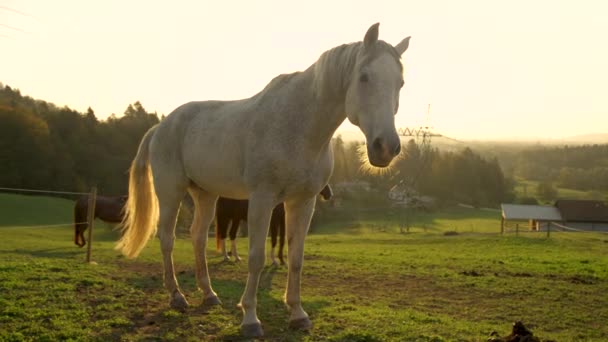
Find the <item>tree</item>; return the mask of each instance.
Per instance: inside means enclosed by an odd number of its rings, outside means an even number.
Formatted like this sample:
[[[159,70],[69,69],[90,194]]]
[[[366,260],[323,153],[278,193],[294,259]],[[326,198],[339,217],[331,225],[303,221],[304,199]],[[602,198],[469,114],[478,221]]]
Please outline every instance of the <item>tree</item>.
[[[334,157],[334,167],[333,172],[331,178],[331,183],[338,183],[342,182],[347,181],[348,177],[347,166],[344,143],[340,134],[336,138],[332,139],[332,145]]]
[[[51,164],[51,155],[49,129],[46,122],[28,111],[18,111],[14,108],[0,105],[0,142],[0,185],[14,187],[38,187],[52,181],[49,170]]]
[[[113,115],[104,121],[99,121],[90,107],[83,114],[66,107],[60,108],[50,103],[22,96],[18,90],[5,86],[0,88],[0,185],[23,188],[41,188],[53,190],[86,191],[93,185],[97,185],[100,193],[113,194],[125,194],[127,190],[127,171],[142,137],[149,128],[159,122],[158,115],[154,113],[147,113],[139,101],[128,107],[124,116],[120,117]]]
[[[550,181],[543,181],[543,182],[538,183],[536,192],[538,197],[546,201],[552,201],[556,199],[557,199],[558,194],[557,190]]]

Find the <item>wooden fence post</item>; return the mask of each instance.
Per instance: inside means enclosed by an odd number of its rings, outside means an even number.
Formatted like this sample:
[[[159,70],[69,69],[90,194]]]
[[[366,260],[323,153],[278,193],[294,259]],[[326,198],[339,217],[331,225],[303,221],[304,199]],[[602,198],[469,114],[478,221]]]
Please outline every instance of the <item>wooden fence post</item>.
[[[88,231],[88,242],[86,258],[86,262],[89,263],[91,262],[91,256],[92,238],[93,234],[92,233],[94,224],[97,189],[96,187],[92,187],[88,200],[88,213],[87,217]]]

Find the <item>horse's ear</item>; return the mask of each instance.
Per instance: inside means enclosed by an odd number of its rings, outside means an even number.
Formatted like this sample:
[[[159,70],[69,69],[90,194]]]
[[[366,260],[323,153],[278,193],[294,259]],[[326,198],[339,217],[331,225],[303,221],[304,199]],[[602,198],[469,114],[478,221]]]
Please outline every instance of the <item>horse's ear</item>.
[[[407,50],[411,36],[404,39],[398,44],[394,47],[397,52],[401,55]]]
[[[371,49],[373,45],[377,42],[379,35],[379,23],[374,23],[368,30],[363,40],[365,49]]]

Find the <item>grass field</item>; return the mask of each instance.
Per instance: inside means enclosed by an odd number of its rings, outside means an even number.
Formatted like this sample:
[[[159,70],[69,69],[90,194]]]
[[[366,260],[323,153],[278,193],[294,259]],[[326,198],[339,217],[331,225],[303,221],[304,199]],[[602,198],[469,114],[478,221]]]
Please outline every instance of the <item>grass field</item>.
[[[557,193],[557,198],[562,199],[597,200],[604,200],[608,199],[608,192],[594,191],[584,191],[572,189],[556,187]],[[537,197],[537,187],[540,182],[527,180],[518,179],[515,188],[515,192],[516,196],[521,197]],[[548,204],[552,204],[552,202]]]
[[[281,300],[286,279],[286,268],[266,267],[262,276],[258,312],[266,333],[266,341],[485,341],[492,330],[507,336],[513,321],[522,320],[540,339],[560,341],[604,341],[608,339],[608,235],[555,233],[548,239],[542,234],[498,235],[498,214],[491,212],[462,208],[410,217],[413,228],[409,234],[400,234],[398,224],[403,216],[393,210],[382,212],[349,211],[344,208],[333,213],[326,210],[315,223],[315,232],[307,238],[303,282],[303,304],[313,320],[314,328],[308,334],[287,330],[288,314]],[[127,260],[112,249],[117,234],[104,225],[96,226],[93,247],[94,265],[84,264],[85,251],[74,246],[72,227],[38,228],[10,227],[41,223],[61,223],[71,216],[71,205],[68,201],[3,195],[0,201],[0,341],[106,341],[110,340],[159,341],[239,340],[239,326],[242,315],[236,305],[243,290],[247,271],[247,263],[226,263],[211,249],[209,265],[214,288],[224,302],[222,306],[209,309],[200,306],[201,299],[194,282],[192,248],[189,240],[178,237],[174,255],[179,281],[192,306],[183,314],[168,307],[168,295],[162,287],[159,244],[156,239],[150,242],[137,260]],[[34,200],[52,206],[53,210],[35,210]],[[241,239],[240,250],[246,256],[246,239]],[[28,209],[19,209],[16,203],[21,199]],[[459,235],[445,236],[444,231],[457,231]]]

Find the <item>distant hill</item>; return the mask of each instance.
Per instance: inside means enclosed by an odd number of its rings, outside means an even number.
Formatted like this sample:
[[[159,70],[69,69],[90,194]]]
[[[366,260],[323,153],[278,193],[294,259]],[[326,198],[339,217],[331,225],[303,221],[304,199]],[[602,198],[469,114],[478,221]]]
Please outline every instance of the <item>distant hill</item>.
[[[70,228],[73,221],[73,212],[74,200],[54,197],[0,193],[0,228],[7,226],[23,226],[65,224]]]
[[[563,142],[568,142],[580,144],[608,144],[608,133],[594,133],[592,134],[588,134],[569,137],[562,139]]]
[[[554,139],[547,139],[501,140],[497,141],[489,140],[457,140],[449,138],[439,137],[433,137],[432,140],[440,147],[457,149],[469,145],[473,146],[486,144],[497,145],[514,145],[519,146],[540,145],[557,145],[570,144],[574,145],[593,144],[608,144],[608,133],[593,133]],[[344,130],[340,129],[334,133],[334,138],[340,135],[343,141],[348,142],[354,141],[365,142],[365,137],[360,131],[350,130]],[[411,137],[402,137],[408,141]]]

